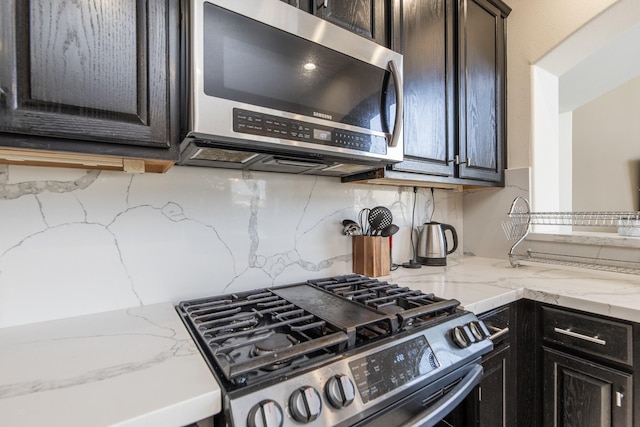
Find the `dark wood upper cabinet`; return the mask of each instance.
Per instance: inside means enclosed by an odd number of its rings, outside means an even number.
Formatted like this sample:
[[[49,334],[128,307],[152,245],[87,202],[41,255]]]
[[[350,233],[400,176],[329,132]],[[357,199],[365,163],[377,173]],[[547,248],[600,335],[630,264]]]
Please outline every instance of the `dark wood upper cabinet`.
[[[458,140],[459,157],[458,173],[459,177],[499,182],[503,181],[506,131],[506,53],[505,20],[509,10],[504,7],[499,9],[491,0],[461,0],[458,21],[458,83],[459,97]]]
[[[455,3],[450,0],[403,1],[403,12],[401,25],[404,80],[404,122],[403,131],[405,161],[392,167],[397,171],[419,172],[447,176],[454,176],[454,163],[456,135],[455,128],[456,111],[455,96]]]
[[[147,1],[124,1],[102,0],[83,1],[59,0],[39,0],[3,2],[0,6],[0,42],[3,47],[0,51],[0,146],[156,159],[177,160],[179,105],[177,95],[179,8],[178,0]]]
[[[392,43],[391,23],[393,18],[393,13],[394,4],[400,0],[353,0],[349,1],[339,0],[314,0],[314,13],[318,16],[331,22],[372,40],[381,45],[390,47]]]
[[[419,0],[403,2],[402,18],[400,22],[401,40],[400,50],[404,56],[404,84],[405,106],[404,131],[405,161],[390,167],[394,171],[419,173],[499,183],[503,180],[505,148],[506,106],[505,90],[506,86],[506,36],[505,27],[510,8],[499,0]]]

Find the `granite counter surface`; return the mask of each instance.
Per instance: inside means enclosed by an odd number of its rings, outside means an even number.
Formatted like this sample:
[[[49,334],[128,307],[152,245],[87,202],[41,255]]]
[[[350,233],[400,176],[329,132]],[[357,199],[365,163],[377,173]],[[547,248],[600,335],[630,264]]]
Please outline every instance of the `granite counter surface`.
[[[181,426],[220,412],[221,406],[220,389],[171,303],[166,303],[9,328],[0,329],[0,425],[99,426]],[[380,279],[431,292],[441,297],[459,299],[462,307],[479,314],[522,298],[526,298],[632,321],[640,322],[640,276],[555,267],[526,265],[513,269],[507,261],[475,257],[466,257],[458,260],[452,259],[447,267],[425,267],[415,270],[401,268]]]

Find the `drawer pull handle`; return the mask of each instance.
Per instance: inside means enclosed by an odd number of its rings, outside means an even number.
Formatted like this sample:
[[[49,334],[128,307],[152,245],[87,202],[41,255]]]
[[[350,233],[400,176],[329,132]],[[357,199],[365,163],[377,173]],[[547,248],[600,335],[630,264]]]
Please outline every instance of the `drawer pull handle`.
[[[624,397],[624,394],[620,392],[616,392],[616,406],[618,407],[622,407],[622,401]]]
[[[492,326],[488,326],[489,329],[494,333],[488,337],[491,341],[495,341],[498,338],[508,333],[509,331],[509,327],[506,327],[502,329],[497,328]]]
[[[606,341],[596,337],[592,337],[571,331],[572,330],[567,330],[554,327],[554,332],[558,333],[583,340],[601,345],[606,345]]]

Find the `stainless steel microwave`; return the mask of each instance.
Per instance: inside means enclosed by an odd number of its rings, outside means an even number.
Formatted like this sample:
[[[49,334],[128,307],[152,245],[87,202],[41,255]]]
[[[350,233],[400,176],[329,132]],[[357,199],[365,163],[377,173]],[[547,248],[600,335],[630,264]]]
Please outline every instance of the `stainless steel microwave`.
[[[341,176],[381,167],[403,160],[402,122],[402,55],[360,36],[278,0],[191,0],[183,14],[186,32],[185,61],[187,117],[183,117],[183,123],[180,164],[322,175]]]

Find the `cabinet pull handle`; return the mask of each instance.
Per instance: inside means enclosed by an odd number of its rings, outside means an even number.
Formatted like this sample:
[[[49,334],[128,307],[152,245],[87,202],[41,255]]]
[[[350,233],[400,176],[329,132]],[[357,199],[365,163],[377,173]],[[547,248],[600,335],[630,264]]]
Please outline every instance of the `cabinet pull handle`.
[[[624,394],[620,392],[616,392],[616,406],[618,407],[622,407],[622,401],[624,397]]]
[[[554,326],[554,332],[569,336],[571,337],[580,339],[601,345],[606,345],[606,341],[596,337],[592,337],[578,333],[572,331],[568,329],[561,329]]]
[[[497,328],[492,326],[488,326],[489,329],[494,333],[488,337],[492,341],[493,341],[509,332],[509,327],[506,327],[502,329]]]
[[[467,164],[467,166],[471,166],[471,157],[467,157],[467,159],[466,160],[461,162],[460,159],[459,155],[455,155],[453,159],[449,160],[447,160],[447,163],[451,163],[452,162],[456,165]]]

